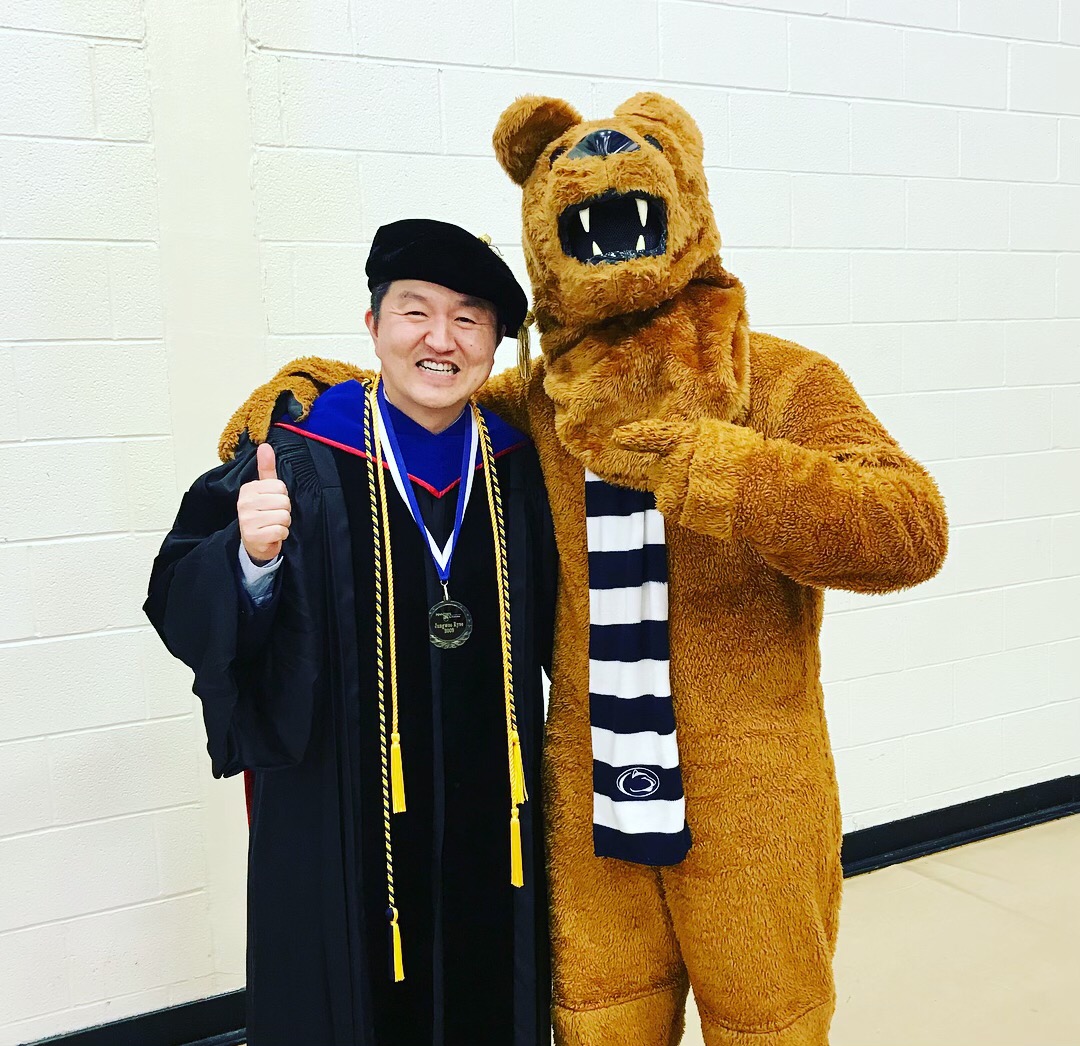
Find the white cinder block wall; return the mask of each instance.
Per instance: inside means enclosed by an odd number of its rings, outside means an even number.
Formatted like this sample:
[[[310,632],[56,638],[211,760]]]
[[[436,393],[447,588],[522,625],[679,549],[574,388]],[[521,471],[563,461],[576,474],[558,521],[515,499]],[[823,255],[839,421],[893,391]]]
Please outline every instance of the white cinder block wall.
[[[157,185],[143,14],[137,0],[3,0],[0,9],[0,359],[4,402],[0,435],[0,678],[0,1041],[11,1044],[216,991],[213,934],[208,912],[199,736],[184,678],[155,647],[140,610],[150,560],[176,508],[159,260]]]
[[[211,782],[187,675],[162,653],[139,613],[149,562],[190,478],[212,464],[216,432],[244,391],[288,358],[313,352],[368,362],[363,263],[374,229],[393,218],[428,214],[491,233],[522,278],[518,193],[491,157],[490,135],[499,111],[520,92],[559,94],[596,117],[645,86],[680,99],[700,122],[726,265],[746,282],[754,326],[793,338],[838,360],[899,440],[934,469],[953,522],[951,559],[937,580],[885,599],[829,595],[823,670],[848,830],[1080,771],[1080,0],[763,0],[759,2],[431,0],[254,0],[171,11],[167,0],[0,0],[0,369],[8,408],[0,414],[0,673],[0,1043],[12,1044],[241,985],[243,824],[237,788]]]

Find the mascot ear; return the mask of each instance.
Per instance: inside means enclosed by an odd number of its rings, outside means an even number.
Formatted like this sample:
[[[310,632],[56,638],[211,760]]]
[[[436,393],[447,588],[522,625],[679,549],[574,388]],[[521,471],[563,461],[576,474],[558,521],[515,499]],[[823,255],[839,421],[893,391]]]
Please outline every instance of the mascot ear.
[[[582,121],[581,115],[567,102],[560,99],[532,95],[519,98],[502,113],[493,135],[493,144],[498,161],[516,184],[521,185],[526,181],[543,149],[567,130]]]
[[[670,130],[679,140],[682,145],[699,161],[703,160],[704,146],[702,135],[695,121],[683,107],[671,99],[655,92],[643,92],[632,97],[617,107],[615,111],[616,116],[641,118],[661,124]]]

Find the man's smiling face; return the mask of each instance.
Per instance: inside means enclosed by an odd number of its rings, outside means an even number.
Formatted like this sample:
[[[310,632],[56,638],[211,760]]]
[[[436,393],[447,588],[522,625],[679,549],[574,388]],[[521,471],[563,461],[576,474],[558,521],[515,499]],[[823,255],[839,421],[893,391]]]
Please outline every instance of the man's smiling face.
[[[457,292],[440,285],[417,280],[394,280],[383,299],[377,323],[370,309],[365,319],[381,364],[382,381],[389,401],[424,427],[437,432],[450,425],[490,374],[500,333],[495,308],[490,302]]]

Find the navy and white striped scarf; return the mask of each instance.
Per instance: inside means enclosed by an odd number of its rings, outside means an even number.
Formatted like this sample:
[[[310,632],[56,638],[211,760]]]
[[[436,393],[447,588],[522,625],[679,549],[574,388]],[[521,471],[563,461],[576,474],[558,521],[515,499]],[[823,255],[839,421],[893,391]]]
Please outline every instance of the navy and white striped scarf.
[[[595,855],[650,865],[669,865],[681,862],[690,848],[669,673],[668,580],[664,522],[653,495],[610,485],[586,470],[585,496],[590,594],[590,710],[593,758]]]

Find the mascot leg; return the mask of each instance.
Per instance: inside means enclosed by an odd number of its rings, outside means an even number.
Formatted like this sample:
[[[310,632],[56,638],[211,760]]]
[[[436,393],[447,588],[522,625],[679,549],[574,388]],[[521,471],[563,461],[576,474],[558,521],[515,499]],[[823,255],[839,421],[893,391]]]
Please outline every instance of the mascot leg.
[[[677,1046],[684,1033],[684,1009],[687,992],[685,983],[679,988],[657,993],[635,1000],[609,1005],[593,1010],[571,1010],[556,1004],[554,1010],[555,1046]]]
[[[693,848],[683,864],[663,870],[665,892],[701,1019],[706,1046],[828,1046],[828,1031],[835,1002],[832,965],[841,882],[838,842],[829,831],[800,833],[796,814],[777,820],[767,814],[768,801],[759,796],[738,815],[731,805],[731,797],[694,799]]]
[[[657,869],[593,855],[591,758],[588,737],[561,745],[558,725],[549,726],[546,770],[554,988],[553,1021],[557,1046],[675,1046],[682,1037],[687,979]]]

